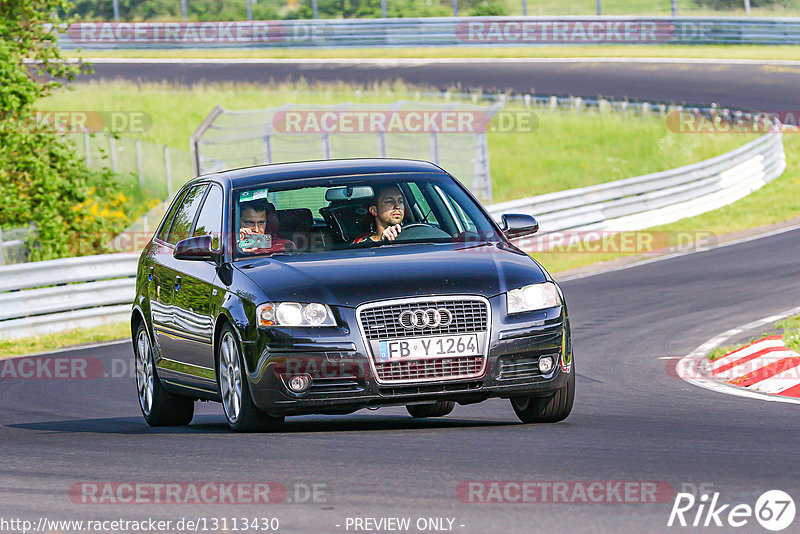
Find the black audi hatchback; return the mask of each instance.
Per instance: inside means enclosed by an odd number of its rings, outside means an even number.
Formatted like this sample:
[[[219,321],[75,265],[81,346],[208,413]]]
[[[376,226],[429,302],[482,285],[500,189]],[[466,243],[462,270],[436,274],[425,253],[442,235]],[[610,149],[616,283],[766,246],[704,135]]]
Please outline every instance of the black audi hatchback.
[[[364,408],[403,404],[413,417],[435,417],[449,414],[456,404],[477,403],[492,397],[508,398],[519,419],[525,423],[563,421],[573,408],[575,377],[568,313],[561,289],[538,263],[509,241],[539,229],[533,216],[505,214],[500,228],[464,186],[441,168],[429,162],[389,159],[290,163],[247,168],[201,176],[187,183],[178,193],[139,261],[132,325],[139,404],[149,425],[189,425],[196,400],[219,401],[230,427],[239,432],[278,429],[286,416],[308,414],[346,414]]]

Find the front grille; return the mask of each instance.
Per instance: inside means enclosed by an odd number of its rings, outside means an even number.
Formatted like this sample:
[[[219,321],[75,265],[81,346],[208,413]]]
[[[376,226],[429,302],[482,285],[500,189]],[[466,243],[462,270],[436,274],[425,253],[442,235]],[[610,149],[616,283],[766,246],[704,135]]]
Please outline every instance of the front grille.
[[[363,390],[356,376],[343,376],[339,377],[314,377],[308,393],[340,393],[357,392]]]
[[[478,391],[483,387],[483,383],[479,381],[467,382],[444,383],[425,385],[397,386],[391,387],[381,387],[378,392],[383,396],[417,395],[443,393],[466,392]]]
[[[551,356],[557,365],[558,359],[558,354],[515,354],[517,355],[504,356],[498,360],[499,368],[498,379],[520,379],[537,377],[542,375],[539,369],[539,358],[543,356]]]
[[[479,300],[474,300],[456,299],[458,300],[419,300],[374,307],[362,310],[359,317],[364,334],[368,340],[387,340],[406,337],[484,332],[488,330],[488,308],[486,302]],[[405,311],[445,308],[453,314],[453,320],[448,326],[432,328],[428,327],[405,328],[400,324],[399,317]]]
[[[375,362],[376,370],[379,380],[388,381],[447,379],[472,376],[479,374],[483,368],[484,356],[471,356],[469,357],[443,358],[435,358],[389,362]]]

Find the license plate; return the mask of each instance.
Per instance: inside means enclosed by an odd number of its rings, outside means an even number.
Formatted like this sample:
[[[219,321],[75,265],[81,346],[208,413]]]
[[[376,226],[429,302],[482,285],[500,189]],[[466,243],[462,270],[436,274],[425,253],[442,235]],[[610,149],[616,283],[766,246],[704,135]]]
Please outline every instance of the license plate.
[[[479,355],[478,343],[476,334],[437,336],[414,338],[407,338],[395,340],[379,341],[379,348],[378,361],[384,362],[396,360],[426,358],[472,356]]]

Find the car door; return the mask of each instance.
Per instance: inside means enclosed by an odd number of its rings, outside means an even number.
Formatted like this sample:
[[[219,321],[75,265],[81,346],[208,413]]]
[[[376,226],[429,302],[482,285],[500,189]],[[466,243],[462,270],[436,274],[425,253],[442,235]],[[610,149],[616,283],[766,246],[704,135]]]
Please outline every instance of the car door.
[[[181,346],[181,361],[187,365],[185,370],[201,381],[200,386],[216,390],[213,340],[214,320],[212,313],[212,292],[219,287],[216,261],[176,260],[176,270],[180,277],[174,291],[175,332]],[[212,246],[218,251],[221,246],[223,204],[224,195],[221,186],[212,184],[208,189],[192,229],[192,236],[212,235]]]
[[[187,190],[182,190],[178,194],[162,224],[156,233],[153,242],[153,249],[152,260],[148,268],[148,296],[150,304],[151,316],[156,345],[160,353],[164,334],[174,327],[173,310],[173,292],[174,274],[169,266],[173,250],[167,242],[167,237],[177,212],[181,206]]]
[[[165,311],[161,327],[154,327],[157,342],[162,357],[158,364],[159,370],[165,369],[164,378],[186,384],[185,378],[191,378],[194,374],[188,363],[191,359],[191,345],[186,343],[177,327],[177,316],[182,313],[175,300],[176,294],[180,291],[184,274],[182,270],[187,262],[175,259],[173,254],[175,246],[180,240],[190,237],[191,229],[208,186],[207,182],[191,186],[183,196],[164,240],[161,253],[158,254],[158,268],[153,273],[156,284],[156,295],[159,306]]]

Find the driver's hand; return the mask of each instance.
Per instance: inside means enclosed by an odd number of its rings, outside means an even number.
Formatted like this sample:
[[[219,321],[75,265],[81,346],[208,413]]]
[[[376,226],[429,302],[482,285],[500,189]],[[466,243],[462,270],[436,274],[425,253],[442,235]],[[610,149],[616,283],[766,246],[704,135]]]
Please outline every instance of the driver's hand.
[[[394,241],[402,231],[400,223],[385,229],[381,235],[382,240]]]
[[[239,240],[240,242],[246,238],[251,235],[258,235],[258,232],[254,229],[249,228],[245,227],[241,227],[239,233]],[[250,248],[240,248],[244,252],[253,252],[257,250],[254,246]]]

